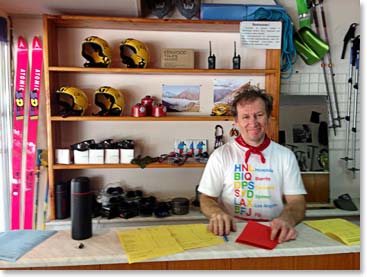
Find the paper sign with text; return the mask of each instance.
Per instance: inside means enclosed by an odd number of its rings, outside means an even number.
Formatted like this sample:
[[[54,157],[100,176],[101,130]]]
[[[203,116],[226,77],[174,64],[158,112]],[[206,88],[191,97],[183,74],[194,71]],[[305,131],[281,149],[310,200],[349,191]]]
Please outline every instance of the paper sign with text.
[[[240,24],[240,35],[241,45],[246,48],[267,49],[280,49],[281,47],[282,27],[282,23],[279,21],[242,21]]]

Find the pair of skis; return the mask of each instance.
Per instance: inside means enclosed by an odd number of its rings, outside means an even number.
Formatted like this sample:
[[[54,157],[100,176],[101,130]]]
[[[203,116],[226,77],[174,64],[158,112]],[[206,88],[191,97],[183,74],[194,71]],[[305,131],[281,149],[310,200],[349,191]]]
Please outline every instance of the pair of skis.
[[[28,69],[28,48],[27,43],[23,37],[19,37],[17,47],[17,61],[15,85],[15,91],[13,117],[13,141],[12,164],[11,204],[11,230],[20,229],[22,184],[21,183],[23,144],[24,123],[25,101],[25,96],[27,87]],[[24,190],[23,225],[23,229],[32,229],[33,225],[33,210],[35,177],[36,149],[38,128],[39,102],[42,73],[42,46],[39,38],[34,37],[32,44],[32,61],[30,77],[30,89],[28,115],[28,126],[26,150],[26,177]]]

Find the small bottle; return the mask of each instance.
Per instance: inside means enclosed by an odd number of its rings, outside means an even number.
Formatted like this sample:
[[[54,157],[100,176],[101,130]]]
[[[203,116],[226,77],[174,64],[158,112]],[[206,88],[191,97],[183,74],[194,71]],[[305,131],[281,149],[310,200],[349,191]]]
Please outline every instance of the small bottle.
[[[90,182],[88,177],[78,177],[71,180],[71,218],[72,224],[71,233],[72,239],[77,240],[82,240],[87,239],[92,236],[92,194],[90,190]]]
[[[64,219],[70,217],[70,183],[60,182],[55,184],[55,218],[58,219]]]

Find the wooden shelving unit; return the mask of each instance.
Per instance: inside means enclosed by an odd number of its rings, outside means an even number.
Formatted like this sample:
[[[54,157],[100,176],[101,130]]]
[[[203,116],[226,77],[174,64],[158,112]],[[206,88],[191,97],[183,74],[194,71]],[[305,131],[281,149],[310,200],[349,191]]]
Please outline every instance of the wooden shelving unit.
[[[78,164],[64,165],[56,164],[53,166],[54,170],[62,170],[83,169],[96,169],[113,168],[117,169],[130,168],[140,168],[140,167],[134,164]],[[201,168],[205,167],[205,164],[201,163],[189,163],[187,162],[181,166],[173,165],[175,164],[165,163],[153,163],[149,164],[144,168],[197,168]]]
[[[239,21],[186,20],[178,19],[156,19],[86,16],[64,15],[43,15],[43,31],[44,51],[47,125],[48,155],[49,163],[48,172],[50,191],[51,219],[55,219],[54,195],[55,171],[72,170],[78,169],[139,168],[138,166],[121,164],[115,165],[108,164],[100,165],[60,165],[54,163],[54,151],[57,147],[58,135],[66,122],[74,122],[103,121],[113,122],[118,121],[155,121],[159,122],[166,121],[231,121],[232,117],[222,117],[205,115],[197,116],[170,116],[158,118],[149,117],[137,118],[127,116],[111,117],[86,116],[65,118],[57,116],[53,93],[60,85],[60,76],[71,73],[74,77],[79,75],[92,74],[147,75],[199,75],[208,76],[217,75],[236,76],[255,75],[264,76],[266,90],[274,97],[274,106],[268,135],[274,139],[278,140],[278,125],[280,78],[280,50],[266,50],[266,57],[265,68],[259,69],[241,69],[237,70],[227,69],[183,69],[149,68],[142,69],[112,68],[85,68],[77,66],[61,66],[58,48],[61,44],[58,40],[59,33],[66,28],[76,30],[81,28],[98,29],[130,30],[188,32],[239,33]],[[155,163],[147,166],[147,168],[181,168],[175,165],[164,163]],[[205,165],[198,163],[186,163],[182,168],[201,168]],[[68,51],[72,51],[72,47],[68,47]]]
[[[163,74],[170,75],[168,74],[177,75],[223,75],[221,74],[229,75],[257,75],[272,74],[276,73],[276,69],[211,69],[178,69],[156,68],[95,68],[73,67],[61,67],[53,66],[49,68],[49,71],[54,72],[86,73],[114,74]]]

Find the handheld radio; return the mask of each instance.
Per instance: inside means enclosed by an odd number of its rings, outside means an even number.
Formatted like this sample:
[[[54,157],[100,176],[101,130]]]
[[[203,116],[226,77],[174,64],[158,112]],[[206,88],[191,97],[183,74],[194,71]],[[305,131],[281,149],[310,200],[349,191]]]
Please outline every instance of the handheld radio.
[[[211,41],[209,41],[209,50],[208,65],[208,69],[215,69],[216,65],[216,58],[214,54],[212,54]]]
[[[236,43],[234,40],[234,55],[232,61],[233,65],[233,69],[240,69],[241,62],[241,58],[239,54],[237,56],[236,51]]]

